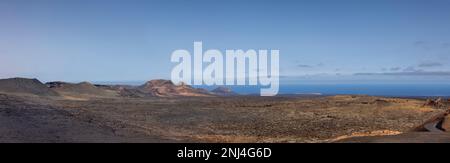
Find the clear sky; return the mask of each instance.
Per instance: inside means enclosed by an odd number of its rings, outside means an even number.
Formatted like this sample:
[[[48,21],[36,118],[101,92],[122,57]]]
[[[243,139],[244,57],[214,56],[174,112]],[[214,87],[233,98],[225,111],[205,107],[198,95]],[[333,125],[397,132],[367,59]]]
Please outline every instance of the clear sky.
[[[282,81],[295,83],[323,81],[340,82],[374,81],[385,82],[450,82],[450,0],[298,0],[294,1],[234,0],[221,1],[177,0],[163,0],[159,1],[145,0],[0,0],[0,78],[20,76],[37,78],[44,81],[60,80],[69,81],[131,81],[170,77],[170,72],[174,64],[170,62],[170,54],[177,49],[187,49],[192,50],[194,41],[203,41],[204,49],[279,49]]]

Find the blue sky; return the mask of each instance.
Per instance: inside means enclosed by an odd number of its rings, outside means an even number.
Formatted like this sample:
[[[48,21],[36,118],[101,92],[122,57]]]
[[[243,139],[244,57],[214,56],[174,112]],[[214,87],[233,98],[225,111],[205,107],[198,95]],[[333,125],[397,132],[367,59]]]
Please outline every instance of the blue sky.
[[[69,81],[131,81],[170,77],[170,72],[174,64],[170,62],[170,54],[176,49],[187,49],[192,50],[194,41],[203,41],[203,49],[280,49],[281,81],[285,83],[320,82],[342,83],[363,82],[450,82],[450,0],[444,0],[326,0],[272,1],[264,0],[192,1],[108,0],[0,0],[0,78],[20,76],[38,78],[44,81],[60,80]]]

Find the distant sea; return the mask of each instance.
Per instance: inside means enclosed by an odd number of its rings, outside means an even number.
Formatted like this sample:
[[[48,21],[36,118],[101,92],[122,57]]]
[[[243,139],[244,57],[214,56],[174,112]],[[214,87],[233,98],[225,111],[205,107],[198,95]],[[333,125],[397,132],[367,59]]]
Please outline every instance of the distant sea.
[[[450,97],[450,84],[381,84],[327,84],[280,84],[279,94],[281,95],[285,94],[312,95],[340,95],[344,94],[361,95],[383,96],[398,97],[431,97],[435,96]],[[234,91],[240,94],[259,94],[260,88],[262,87],[256,86],[225,86],[230,88]],[[136,85],[140,85],[144,83],[139,81],[135,81],[131,82],[96,82],[96,84],[117,84]],[[193,86],[199,88],[203,88],[211,90],[218,86]]]
[[[280,85],[279,94],[319,95],[340,95],[344,94],[361,95],[383,96],[396,97],[426,97],[437,96],[450,97],[450,84],[302,84],[294,85]],[[258,94],[260,90],[260,87],[241,86],[232,86],[231,89],[236,92],[242,94]],[[200,86],[201,88],[212,89],[209,87],[205,87]]]

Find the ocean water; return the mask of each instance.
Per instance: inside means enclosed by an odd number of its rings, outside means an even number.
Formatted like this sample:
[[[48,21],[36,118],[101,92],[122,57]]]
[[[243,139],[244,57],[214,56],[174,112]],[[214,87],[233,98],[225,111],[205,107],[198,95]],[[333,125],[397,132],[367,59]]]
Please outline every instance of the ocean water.
[[[337,95],[344,94],[361,95],[384,96],[414,97],[435,96],[450,96],[450,84],[301,84],[295,85],[289,84],[291,85],[280,85],[279,94],[304,94]],[[241,94],[258,94],[261,87],[251,86],[232,86],[228,88],[230,88],[234,91]],[[213,89],[210,87],[200,86],[200,88]]]

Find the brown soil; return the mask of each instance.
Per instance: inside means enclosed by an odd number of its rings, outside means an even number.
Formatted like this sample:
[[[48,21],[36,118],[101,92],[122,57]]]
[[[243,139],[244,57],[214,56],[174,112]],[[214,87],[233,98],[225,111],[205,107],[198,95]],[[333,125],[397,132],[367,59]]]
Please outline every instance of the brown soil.
[[[443,113],[445,111],[422,105],[427,101],[418,99],[407,99],[361,96],[303,97],[254,97],[250,96],[228,97],[188,97],[166,98],[159,97],[141,98],[92,98],[80,100],[71,98],[27,96],[7,94],[1,94],[0,102],[0,142],[329,142],[338,141],[348,138],[367,136],[390,135],[404,133],[408,134],[415,127],[420,125],[435,115]],[[419,138],[424,138],[428,141],[439,141],[438,137],[421,136]],[[392,138],[385,141],[390,142]]]

